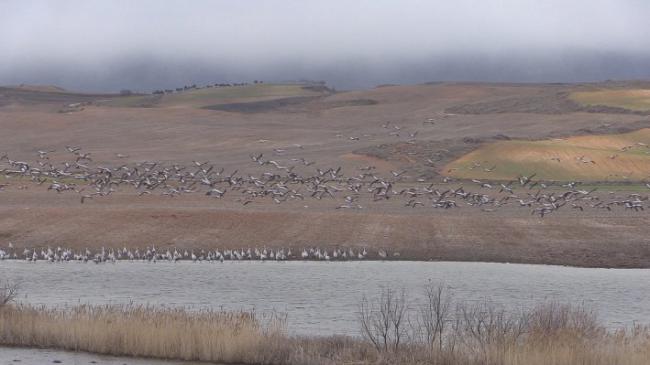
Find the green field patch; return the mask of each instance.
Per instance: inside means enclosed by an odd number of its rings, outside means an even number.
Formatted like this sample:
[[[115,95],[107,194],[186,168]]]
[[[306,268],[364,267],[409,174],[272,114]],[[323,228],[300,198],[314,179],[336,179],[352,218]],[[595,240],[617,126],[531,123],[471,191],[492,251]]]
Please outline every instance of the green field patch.
[[[562,181],[621,182],[650,180],[650,128],[634,132],[615,135],[583,136],[564,139],[533,141],[514,140],[510,141],[500,141],[486,144],[446,165],[442,173],[455,178],[472,179],[511,180],[517,176],[536,173],[538,178],[547,180]]]
[[[626,90],[606,90],[592,91],[574,92],[569,95],[570,99],[584,106],[604,106],[617,108],[621,108],[633,111],[650,111],[650,89],[628,89]]]

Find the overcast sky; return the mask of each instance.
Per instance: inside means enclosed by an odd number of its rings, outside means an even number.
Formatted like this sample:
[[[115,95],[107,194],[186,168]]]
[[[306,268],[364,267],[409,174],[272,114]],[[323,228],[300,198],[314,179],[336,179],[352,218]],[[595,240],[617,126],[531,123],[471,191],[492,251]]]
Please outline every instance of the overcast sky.
[[[307,79],[324,80],[340,89],[362,88],[388,83],[414,83],[455,80],[536,82],[581,81],[612,79],[650,78],[650,0],[554,0],[546,1],[516,0],[380,1],[328,0],[222,1],[100,0],[56,1],[0,0],[0,84],[34,83],[59,85],[67,88],[91,91],[111,91],[127,88],[146,91],[156,88],[181,86],[185,84],[261,79],[271,81]]]

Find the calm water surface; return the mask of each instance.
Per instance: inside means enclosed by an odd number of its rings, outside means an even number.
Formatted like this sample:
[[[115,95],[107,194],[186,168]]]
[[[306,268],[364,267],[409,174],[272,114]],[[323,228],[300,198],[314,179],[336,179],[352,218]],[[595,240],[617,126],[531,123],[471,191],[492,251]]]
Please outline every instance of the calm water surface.
[[[584,304],[598,312],[602,320],[611,327],[629,326],[635,323],[650,324],[650,270],[642,269],[623,270],[574,268],[553,266],[483,263],[437,262],[293,262],[157,263],[121,262],[114,264],[51,263],[42,262],[2,261],[0,265],[0,278],[20,282],[21,289],[20,302],[53,306],[73,305],[81,303],[102,304],[130,303],[235,310],[254,310],[265,315],[274,312],[287,313],[290,333],[317,335],[340,334],[358,335],[356,313],[358,304],[363,295],[376,296],[382,287],[407,288],[412,306],[420,302],[423,287],[429,280],[446,285],[457,301],[490,301],[513,310],[528,308],[545,301]]]
[[[165,361],[149,359],[138,359],[97,355],[93,354],[69,352],[55,350],[39,349],[5,348],[0,347],[0,365],[43,365],[50,364],[73,365],[200,365],[195,363],[172,361]]]

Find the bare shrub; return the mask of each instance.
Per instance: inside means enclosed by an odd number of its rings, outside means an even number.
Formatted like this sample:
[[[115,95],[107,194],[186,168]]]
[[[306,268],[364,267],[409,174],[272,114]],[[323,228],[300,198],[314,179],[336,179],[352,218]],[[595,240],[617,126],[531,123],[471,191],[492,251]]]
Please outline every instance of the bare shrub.
[[[558,338],[560,336],[568,335],[577,338],[586,339],[593,338],[601,334],[605,331],[599,323],[597,316],[593,311],[587,309],[583,306],[573,306],[565,304],[551,303],[547,303],[539,306],[531,312],[529,320],[529,329],[530,335],[538,340],[546,340]]]
[[[471,352],[477,352],[484,358],[502,357],[508,349],[516,345],[521,337],[526,333],[528,326],[528,314],[524,312],[520,313],[509,313],[503,308],[488,302],[481,302],[473,304],[460,304],[457,308],[457,329],[458,337],[463,344],[465,349]]]
[[[18,293],[19,286],[15,283],[4,282],[0,282],[0,308],[14,301]]]
[[[448,329],[447,325],[450,321],[450,312],[451,302],[450,298],[446,293],[443,285],[428,284],[425,288],[424,292],[425,296],[425,303],[418,308],[418,322],[419,327],[415,332],[420,334],[423,338],[424,342],[433,349],[435,346],[440,352],[443,348],[444,338]]]
[[[392,288],[385,288],[381,293],[379,300],[373,304],[369,303],[367,298],[364,296],[360,303],[359,312],[359,317],[362,336],[371,342],[377,350],[385,352],[391,351],[398,352],[403,339],[407,336],[407,304],[406,290],[401,290],[398,294]]]

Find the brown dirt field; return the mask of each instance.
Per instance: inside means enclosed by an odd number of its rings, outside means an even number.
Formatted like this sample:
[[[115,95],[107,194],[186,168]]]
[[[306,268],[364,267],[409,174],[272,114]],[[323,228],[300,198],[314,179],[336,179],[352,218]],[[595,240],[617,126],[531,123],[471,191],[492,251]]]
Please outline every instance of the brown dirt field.
[[[512,112],[442,115],[448,108],[498,99],[539,95],[551,92],[570,92],[576,85],[514,85],[446,83],[429,85],[389,86],[369,90],[340,93],[309,101],[291,110],[274,110],[261,113],[241,113],[200,109],[192,107],[125,108],[90,105],[74,113],[58,113],[63,104],[94,98],[89,96],[14,96],[0,110],[0,151],[16,159],[35,160],[37,150],[54,149],[64,156],[64,145],[76,145],[91,153],[95,163],[116,164],[149,160],[184,163],[209,160],[217,166],[245,173],[251,169],[250,154],[259,153],[282,162],[301,157],[317,163],[307,168],[341,166],[349,176],[359,172],[356,168],[373,164],[382,170],[406,170],[412,180],[440,181],[439,170],[446,162],[479,146],[482,142],[511,138],[534,139],[585,134],[595,130],[616,131],[650,127],[650,119],[640,115],[615,113],[559,112],[554,114]],[[75,247],[173,245],[185,247],[312,246],[351,246],[382,247],[409,259],[464,260],[540,263],[613,267],[650,267],[650,218],[648,213],[560,213],[541,219],[517,208],[488,213],[464,207],[451,211],[405,208],[402,202],[380,203],[362,202],[364,209],[352,212],[334,209],[336,202],[308,200],[283,204],[257,203],[244,207],[234,201],[214,201],[198,195],[175,198],[152,196],[135,199],[129,194],[118,194],[81,205],[77,195],[48,193],[42,186],[19,191],[20,182],[11,182],[12,186],[0,191],[0,248],[11,242],[20,247],[58,245]],[[273,153],[274,147],[288,150],[280,155]],[[425,163],[428,158],[440,159],[432,166]],[[117,159],[116,152],[130,157]],[[431,117],[435,124],[424,124]],[[418,131],[414,140],[408,135]]]
[[[430,260],[483,261],[568,265],[594,267],[650,267],[650,215],[646,213],[560,213],[542,219],[530,216],[526,210],[510,209],[491,214],[465,208],[449,211],[404,208],[403,204],[379,203],[369,211],[342,212],[334,210],[334,202],[294,202],[272,207],[260,202],[243,210],[237,202],[207,200],[203,196],[172,198],[152,196],[138,198],[125,194],[81,205],[74,195],[50,194],[42,191],[17,191],[4,195],[5,200],[0,209],[0,240],[13,242],[20,249],[24,247],[64,246],[77,249],[105,247],[139,247],[211,249],[260,247],[301,249],[305,247],[367,247],[374,259],[378,248],[386,249],[389,253],[399,252],[401,259]]]

